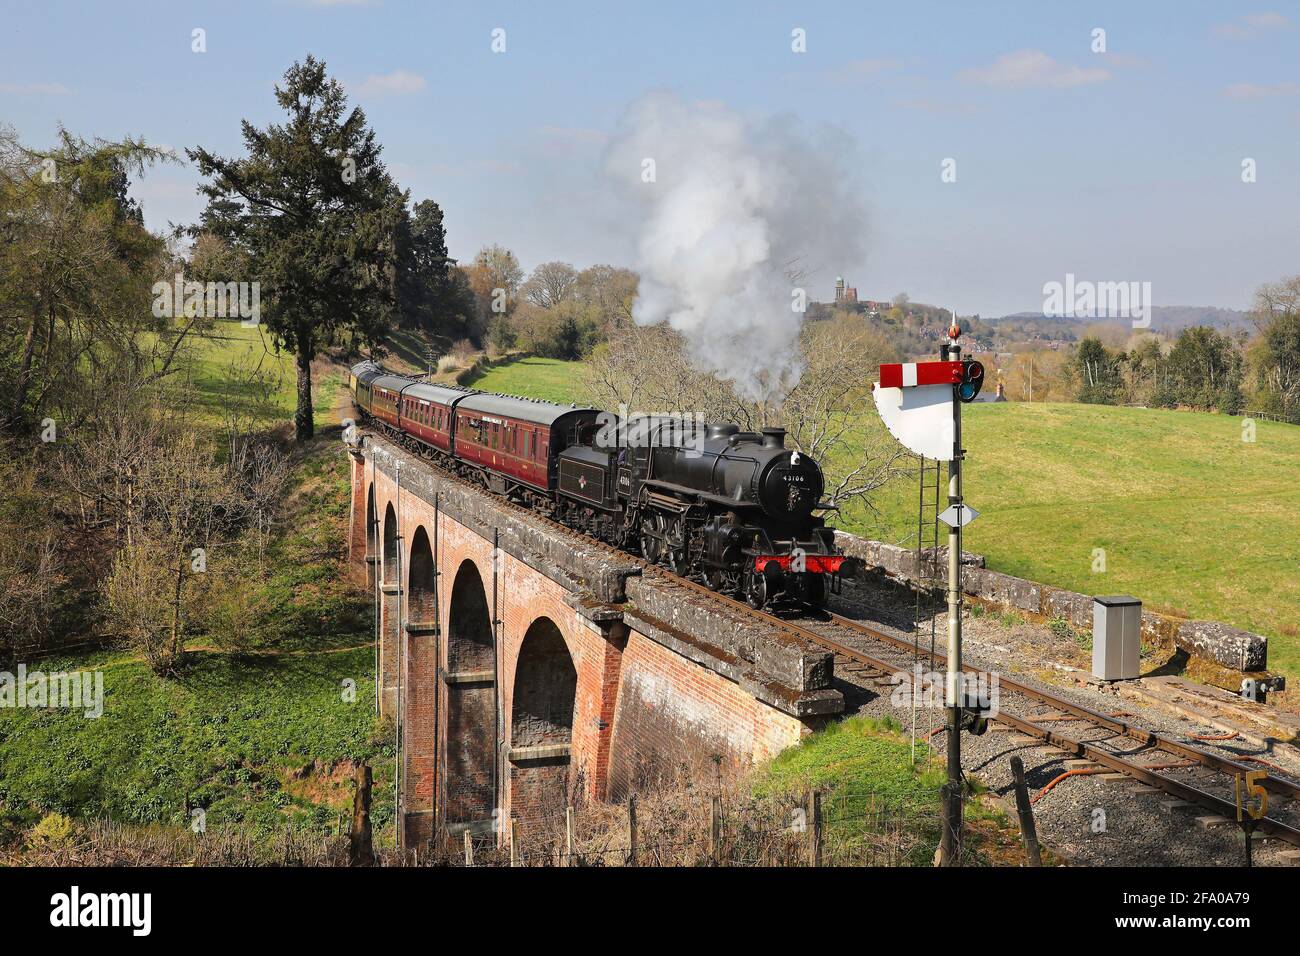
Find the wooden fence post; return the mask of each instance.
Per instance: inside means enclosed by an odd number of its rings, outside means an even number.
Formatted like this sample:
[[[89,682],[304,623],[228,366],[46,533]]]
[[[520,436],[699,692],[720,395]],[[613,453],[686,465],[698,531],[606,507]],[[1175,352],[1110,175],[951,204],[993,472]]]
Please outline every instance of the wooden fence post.
[[[509,825],[509,838],[510,866],[515,867],[520,866],[519,855],[519,838],[518,819],[511,817]]]
[[[1029,867],[1041,867],[1041,851],[1037,840],[1035,819],[1029,799],[1022,758],[1013,755],[1010,762],[1013,774],[1016,802],[1022,836],[1025,846]]]
[[[636,805],[636,796],[630,796],[628,802],[629,834],[629,847],[628,866],[638,866],[637,826]]]
[[[821,793],[816,788],[810,788],[808,796],[808,821],[810,866],[815,867],[820,867],[822,854],[822,830]]]
[[[474,860],[473,845],[471,835],[467,828],[463,833],[464,858],[465,866],[470,867],[474,866]]]
[[[349,861],[351,866],[364,866],[373,865],[374,859],[370,815],[371,799],[372,771],[368,763],[363,763],[356,768],[355,777],[356,787],[354,793],[353,814],[349,845]]]
[[[720,865],[721,849],[721,796],[714,796],[711,801],[710,808],[710,853],[712,865],[716,866]]]
[[[566,808],[566,818],[565,847],[562,862],[562,866],[567,867],[572,866],[572,860],[574,837],[574,811],[572,805]]]

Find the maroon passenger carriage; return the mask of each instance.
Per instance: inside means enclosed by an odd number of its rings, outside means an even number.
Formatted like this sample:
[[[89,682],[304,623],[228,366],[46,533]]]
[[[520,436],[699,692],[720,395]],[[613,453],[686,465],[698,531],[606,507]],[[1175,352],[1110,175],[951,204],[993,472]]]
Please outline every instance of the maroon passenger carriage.
[[[557,456],[569,446],[592,439],[600,411],[478,391],[460,386],[432,384],[388,373],[374,363],[365,362],[351,368],[350,387],[362,416],[379,420],[400,441],[415,440],[414,449],[427,457],[439,457],[457,472],[477,480],[492,491],[551,507],[558,478]],[[441,455],[429,455],[428,448]]]
[[[596,429],[599,411],[479,391],[459,401],[455,407],[455,456],[459,462],[484,469],[489,489],[497,493],[531,498],[529,491],[540,493],[548,506],[556,489],[557,456],[568,447],[588,441]]]

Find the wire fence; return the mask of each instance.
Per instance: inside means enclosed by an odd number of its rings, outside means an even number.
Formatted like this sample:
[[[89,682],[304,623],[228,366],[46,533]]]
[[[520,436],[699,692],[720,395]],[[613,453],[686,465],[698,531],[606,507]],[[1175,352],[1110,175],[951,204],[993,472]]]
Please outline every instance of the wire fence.
[[[824,793],[816,790],[758,798],[731,794],[650,795],[618,805],[593,805],[502,819],[487,829],[452,824],[414,856],[419,863],[447,866],[584,867],[662,866],[871,866],[929,864],[939,837],[939,790],[914,792],[902,797],[872,789],[838,788]]]
[[[1242,418],[1254,419],[1287,424],[1300,424],[1300,412],[1294,412],[1282,414],[1260,410],[1248,410],[1242,413]]]
[[[452,822],[418,845],[370,847],[369,827],[365,828],[367,852],[359,861],[351,825],[341,825],[333,835],[288,830],[268,838],[235,829],[198,833],[175,827],[132,828],[110,823],[80,825],[66,837],[28,846],[8,860],[0,847],[0,862],[51,865],[343,866],[347,865],[465,867],[713,867],[924,866],[932,864],[941,828],[940,790],[926,786],[901,793],[850,785],[758,796],[740,790],[707,792],[698,787],[645,794],[617,804],[589,802],[468,824]],[[962,852],[963,862],[979,864],[972,854]]]

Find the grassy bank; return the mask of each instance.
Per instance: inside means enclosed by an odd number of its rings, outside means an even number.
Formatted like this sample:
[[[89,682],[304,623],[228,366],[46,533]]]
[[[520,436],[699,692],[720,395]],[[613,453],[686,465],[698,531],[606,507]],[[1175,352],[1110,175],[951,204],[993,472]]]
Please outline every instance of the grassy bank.
[[[355,761],[369,760],[375,768],[375,815],[381,827],[391,819],[391,732],[374,718],[373,651],[368,596],[346,582],[342,566],[349,504],[349,473],[336,428],[329,427],[342,373],[329,369],[317,380],[315,412],[320,437],[293,452],[291,487],[258,569],[248,570],[253,626],[249,649],[240,654],[218,651],[197,637],[177,678],[159,678],[132,651],[121,649],[27,665],[48,672],[79,669],[103,671],[104,713],[94,720],[67,709],[0,709],[0,826],[25,827],[48,812],[131,823],[190,824],[188,809],[203,808],[209,828],[237,826],[265,836],[288,825],[305,832],[328,833],[351,804],[349,773]],[[257,330],[223,322],[204,342],[189,374],[202,423],[217,428],[227,402],[255,402],[263,427],[282,427],[291,417],[295,398],[292,360],[269,350]],[[255,394],[228,373],[233,366],[280,372],[270,395]]]
[[[296,368],[293,354],[275,351],[269,334],[262,327],[246,327],[236,321],[216,321],[211,330],[200,335],[194,361],[184,373],[192,399],[202,421],[215,427],[223,421],[228,409],[263,421],[269,426],[291,423],[296,405]],[[318,430],[332,423],[332,408],[338,389],[347,382],[344,369],[330,367],[315,372],[313,393],[314,421]]]
[[[757,772],[754,791],[761,796],[817,789],[822,793],[825,862],[834,865],[930,865],[941,835],[941,788],[946,778],[941,760],[921,741],[914,764],[910,741],[894,721],[858,717],[834,723],[777,756]],[[1020,863],[1021,859],[1017,831],[1003,813],[977,795],[966,806],[968,864]]]
[[[391,737],[373,715],[373,653],[367,597],[344,582],[341,563],[348,498],[347,464],[334,436],[319,438],[299,461],[289,508],[266,554],[266,572],[257,584],[255,649],[240,655],[193,647],[178,678],[161,679],[128,650],[114,650],[73,659],[41,661],[44,671],[99,670],[103,673],[104,713],[93,720],[74,710],[0,709],[0,802],[12,824],[29,824],[46,811],[133,823],[188,823],[187,808],[204,808],[209,828],[241,824],[266,835],[287,825],[316,832],[329,832],[350,805],[349,775],[353,761],[368,760],[376,767],[376,820],[383,825],[390,818]]]

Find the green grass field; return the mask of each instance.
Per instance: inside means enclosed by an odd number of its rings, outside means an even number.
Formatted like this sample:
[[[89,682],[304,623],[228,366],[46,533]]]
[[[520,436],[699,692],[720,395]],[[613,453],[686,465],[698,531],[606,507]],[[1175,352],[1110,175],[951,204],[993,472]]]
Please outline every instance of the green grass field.
[[[831,865],[930,865],[940,837],[938,822],[945,773],[941,759],[922,742],[914,757],[907,733],[895,720],[855,717],[831,723],[778,755],[757,770],[752,784],[757,795],[802,794],[812,787],[821,791],[824,832],[824,860]],[[976,797],[967,804],[966,817],[969,827],[967,844],[968,864],[1019,863],[1021,858],[1015,829],[1000,810]],[[892,841],[893,851],[882,852]]]
[[[193,386],[192,395],[203,420],[215,424],[223,421],[226,407],[233,407],[245,414],[254,415],[268,424],[291,422],[296,404],[296,372],[293,354],[275,351],[269,333],[260,327],[247,328],[235,321],[217,321],[211,330],[203,334],[196,350],[195,360],[185,373]],[[332,421],[332,409],[338,388],[346,382],[346,374],[341,368],[316,377],[313,395],[315,425],[319,429]],[[265,391],[255,382],[259,379],[267,383]]]
[[[583,368],[581,363],[536,357],[530,357],[486,370],[467,384],[472,388],[522,395],[562,404],[586,402],[586,389],[582,377]]]
[[[1300,511],[1293,506],[1295,471],[1300,462],[1300,427],[1258,421],[1254,442],[1244,442],[1241,418],[1198,413],[1069,404],[975,403],[964,408],[965,495],[981,517],[967,529],[965,548],[983,554],[992,569],[1085,593],[1132,593],[1150,606],[1232,624],[1270,636],[1270,666],[1300,678]],[[479,387],[559,401],[583,400],[580,364],[532,359],[492,369]],[[913,479],[898,481],[875,498],[879,517],[860,507],[847,509],[839,524],[847,530],[878,539],[914,545],[918,489]],[[1093,572],[1099,549],[1104,551],[1104,572]],[[874,417],[863,427],[880,428]]]

